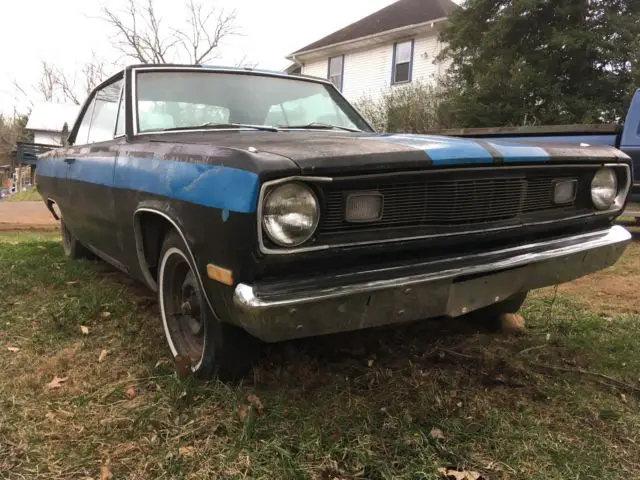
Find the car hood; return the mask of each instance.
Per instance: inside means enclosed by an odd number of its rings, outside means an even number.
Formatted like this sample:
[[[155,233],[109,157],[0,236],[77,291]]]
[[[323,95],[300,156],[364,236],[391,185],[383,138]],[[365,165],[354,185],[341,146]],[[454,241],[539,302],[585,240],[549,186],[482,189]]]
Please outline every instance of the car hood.
[[[178,132],[156,136],[156,141],[176,143],[207,144],[259,153],[263,152],[288,158],[299,166],[302,174],[337,174],[342,172],[379,171],[500,164],[527,164],[581,161],[604,162],[617,162],[622,154],[612,147],[553,143],[474,139],[440,136],[409,134],[386,134],[315,131],[289,131],[275,132],[247,131],[219,132]]]

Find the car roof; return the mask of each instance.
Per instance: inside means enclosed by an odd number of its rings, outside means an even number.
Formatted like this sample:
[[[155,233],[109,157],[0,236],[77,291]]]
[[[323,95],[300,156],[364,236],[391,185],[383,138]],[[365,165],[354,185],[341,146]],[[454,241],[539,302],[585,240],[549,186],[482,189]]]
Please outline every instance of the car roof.
[[[187,64],[131,64],[112,75],[95,88],[99,88],[115,80],[127,71],[144,69],[145,70],[156,70],[160,71],[173,70],[202,70],[214,72],[229,73],[238,72],[236,73],[274,76],[283,78],[300,79],[319,82],[327,84],[331,82],[328,79],[314,76],[299,74],[292,74],[282,71],[244,67],[232,67],[203,64],[199,65]]]

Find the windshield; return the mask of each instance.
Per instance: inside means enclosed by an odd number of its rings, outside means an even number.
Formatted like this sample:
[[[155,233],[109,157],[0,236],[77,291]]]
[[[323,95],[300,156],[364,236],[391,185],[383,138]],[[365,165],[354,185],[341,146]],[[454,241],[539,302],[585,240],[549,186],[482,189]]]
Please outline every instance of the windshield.
[[[333,87],[317,82],[255,74],[225,73],[210,71],[151,71],[137,73],[136,81],[138,133],[172,129],[185,129],[222,124],[266,125],[282,128],[308,126],[312,128],[320,126],[369,131],[369,127],[356,111],[337,92]]]

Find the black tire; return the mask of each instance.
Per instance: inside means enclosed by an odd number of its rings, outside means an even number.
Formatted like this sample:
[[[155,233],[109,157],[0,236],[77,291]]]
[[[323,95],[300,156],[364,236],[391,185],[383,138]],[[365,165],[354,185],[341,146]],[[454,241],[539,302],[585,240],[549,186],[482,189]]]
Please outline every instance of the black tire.
[[[62,239],[62,243],[64,252],[67,257],[74,260],[85,259],[94,259],[95,257],[91,252],[78,241],[65,224],[63,218],[60,221],[60,228]]]
[[[259,352],[260,342],[243,330],[218,320],[209,305],[201,288],[187,249],[178,233],[173,231],[165,237],[160,255],[158,274],[158,297],[163,326],[169,347],[174,358],[179,356],[182,363],[186,361],[195,376],[204,380],[218,378],[224,381],[238,380],[249,373]]]
[[[528,292],[523,292],[514,295],[502,301],[475,311],[463,317],[464,319],[474,323],[484,329],[494,333],[502,331],[502,325],[501,316],[505,314],[518,312],[526,299]]]

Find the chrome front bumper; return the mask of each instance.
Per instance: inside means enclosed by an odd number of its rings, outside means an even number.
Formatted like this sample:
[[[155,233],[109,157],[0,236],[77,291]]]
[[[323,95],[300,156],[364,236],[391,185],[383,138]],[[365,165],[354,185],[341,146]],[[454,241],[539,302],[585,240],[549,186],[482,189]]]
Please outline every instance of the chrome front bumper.
[[[362,271],[298,280],[294,282],[247,285],[242,283],[237,285],[234,295],[238,324],[256,337],[268,342],[340,332],[441,316],[456,317],[500,301],[520,292],[569,281],[613,265],[618,259],[631,239],[630,233],[620,225],[605,230],[470,255],[451,257],[411,264],[395,265]]]

